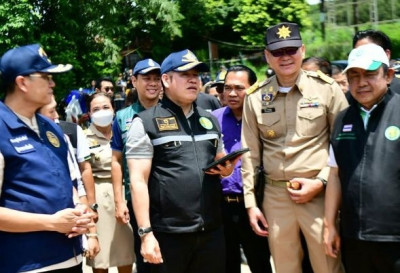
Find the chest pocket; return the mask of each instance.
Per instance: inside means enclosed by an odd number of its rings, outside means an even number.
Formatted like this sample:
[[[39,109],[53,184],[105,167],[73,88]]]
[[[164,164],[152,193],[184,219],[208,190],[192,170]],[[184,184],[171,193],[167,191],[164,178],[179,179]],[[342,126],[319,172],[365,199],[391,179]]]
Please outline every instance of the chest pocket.
[[[265,138],[271,139],[279,137],[283,135],[283,126],[281,120],[280,114],[275,112],[271,112],[273,113],[262,113],[261,115],[257,116],[257,120],[259,128],[262,133]]]
[[[323,108],[317,107],[319,108],[313,107],[308,107],[306,108],[301,108],[298,112],[298,116],[297,131],[299,135],[306,136],[314,136],[318,135],[326,128],[327,124],[326,115],[325,117]]]

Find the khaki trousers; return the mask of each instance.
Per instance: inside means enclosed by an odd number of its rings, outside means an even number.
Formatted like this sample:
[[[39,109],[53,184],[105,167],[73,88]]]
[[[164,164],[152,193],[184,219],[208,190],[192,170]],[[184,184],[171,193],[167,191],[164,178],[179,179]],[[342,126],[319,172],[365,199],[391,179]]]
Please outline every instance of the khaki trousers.
[[[297,204],[292,201],[286,188],[268,184],[266,184],[263,206],[269,227],[269,244],[275,267],[275,273],[302,273],[302,268],[301,264],[303,256],[303,252],[300,241],[299,230],[301,229],[305,237],[309,252],[310,260],[314,273],[339,273],[343,272],[340,257],[336,259],[326,256],[323,243],[323,225],[324,203],[324,193],[320,193],[311,201],[305,204]]]

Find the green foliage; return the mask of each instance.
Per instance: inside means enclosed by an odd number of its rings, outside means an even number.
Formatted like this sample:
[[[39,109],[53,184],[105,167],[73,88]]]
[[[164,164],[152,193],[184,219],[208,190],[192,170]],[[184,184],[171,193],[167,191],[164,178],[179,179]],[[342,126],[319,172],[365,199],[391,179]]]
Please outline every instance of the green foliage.
[[[253,45],[263,45],[263,40],[266,28],[277,23],[286,21],[295,22],[302,26],[309,26],[311,23],[307,16],[309,7],[305,1],[295,0],[283,0],[279,1],[267,0],[242,0],[239,9],[239,16],[234,19],[233,30],[239,32],[243,40]]]

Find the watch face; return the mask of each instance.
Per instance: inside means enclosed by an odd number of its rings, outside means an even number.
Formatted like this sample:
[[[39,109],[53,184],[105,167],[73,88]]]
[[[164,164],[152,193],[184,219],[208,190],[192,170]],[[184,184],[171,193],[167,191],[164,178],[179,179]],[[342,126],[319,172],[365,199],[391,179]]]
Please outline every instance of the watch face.
[[[98,209],[98,205],[99,204],[95,203],[91,205],[90,208],[95,211]]]
[[[139,228],[138,231],[139,236],[141,237],[148,233],[149,233],[153,230],[152,229],[151,227],[147,228]]]

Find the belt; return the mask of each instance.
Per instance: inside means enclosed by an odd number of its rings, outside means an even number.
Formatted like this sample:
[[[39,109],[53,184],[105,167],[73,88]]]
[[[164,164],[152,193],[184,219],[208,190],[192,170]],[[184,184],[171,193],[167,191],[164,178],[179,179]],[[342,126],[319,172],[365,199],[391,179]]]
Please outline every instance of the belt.
[[[283,188],[287,188],[287,183],[290,181],[286,180],[275,180],[268,178],[264,173],[264,177],[265,179],[267,184],[274,186]]]
[[[235,195],[224,195],[224,200],[228,203],[233,203],[231,202],[238,203],[244,202],[244,198],[243,196]]]

